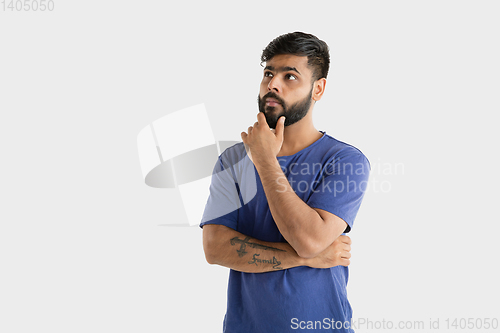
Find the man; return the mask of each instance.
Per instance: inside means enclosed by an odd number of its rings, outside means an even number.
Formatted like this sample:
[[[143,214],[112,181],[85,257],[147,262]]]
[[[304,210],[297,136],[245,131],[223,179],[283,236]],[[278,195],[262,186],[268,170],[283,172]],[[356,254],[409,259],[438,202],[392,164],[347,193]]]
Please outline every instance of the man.
[[[280,36],[271,42],[262,53],[261,61],[265,64],[258,100],[259,110],[256,123],[241,134],[243,142],[226,149],[220,156],[212,177],[209,196],[202,221],[204,251],[208,262],[230,268],[227,311],[224,320],[224,332],[288,332],[298,329],[317,330],[334,329],[339,332],[353,332],[349,325],[352,315],[346,292],[351,239],[344,235],[351,229],[366,188],[370,166],[365,156],[357,149],[315,129],[312,120],[312,109],[324,94],[329,66],[328,45],[311,34],[296,32]]]

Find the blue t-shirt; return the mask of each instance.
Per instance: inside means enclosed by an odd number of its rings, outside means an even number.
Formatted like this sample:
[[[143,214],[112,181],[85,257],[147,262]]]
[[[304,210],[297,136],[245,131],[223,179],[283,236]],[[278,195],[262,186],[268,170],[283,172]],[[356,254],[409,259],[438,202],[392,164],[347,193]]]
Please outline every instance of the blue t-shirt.
[[[347,298],[346,287],[348,279],[348,268],[343,266],[321,269],[301,266],[288,269],[261,273],[247,273],[230,270],[227,309],[224,321],[224,332],[232,333],[247,332],[286,332],[305,329],[309,332],[331,330],[335,324],[337,332],[355,332],[349,326],[352,316],[352,310]],[[337,140],[322,131],[323,136],[311,145],[292,155],[276,157],[294,192],[312,208],[319,208],[330,212],[344,220],[348,226],[345,232],[350,231],[367,187],[370,167],[368,160],[357,148]],[[271,242],[286,242],[274,222],[258,173],[246,153],[243,143],[239,143],[223,151],[215,167],[210,187],[210,193],[200,226],[207,224],[222,224],[255,239]]]

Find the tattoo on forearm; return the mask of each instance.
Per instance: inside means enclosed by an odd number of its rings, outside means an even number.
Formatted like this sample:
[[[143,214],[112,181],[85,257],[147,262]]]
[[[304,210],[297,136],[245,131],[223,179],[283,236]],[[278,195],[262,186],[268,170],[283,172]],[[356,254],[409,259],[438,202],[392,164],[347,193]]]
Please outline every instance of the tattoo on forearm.
[[[274,255],[272,260],[263,259],[255,258],[261,254],[254,254],[252,260],[252,261],[247,262],[250,264],[255,264],[257,267],[257,263],[273,264],[273,269],[281,269],[283,268],[278,266],[282,263],[274,257]]]
[[[257,243],[249,242],[250,237],[246,237],[246,238],[242,240],[237,237],[235,237],[230,240],[230,243],[233,247],[236,243],[241,244],[239,249],[235,251],[238,253],[239,257],[243,257],[247,252],[245,251],[246,247],[247,246],[258,249],[269,250],[275,251],[286,252],[285,250],[268,246],[262,245]]]

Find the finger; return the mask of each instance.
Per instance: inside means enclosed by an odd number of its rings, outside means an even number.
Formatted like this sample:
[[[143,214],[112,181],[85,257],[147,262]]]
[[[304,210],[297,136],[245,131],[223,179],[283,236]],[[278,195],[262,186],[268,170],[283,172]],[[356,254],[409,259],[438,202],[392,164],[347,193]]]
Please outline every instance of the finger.
[[[247,136],[246,132],[241,132],[241,137],[243,142],[246,144],[246,140]]]
[[[351,257],[351,253],[349,252],[341,252],[341,258],[348,259],[352,258]]]
[[[350,237],[345,235],[342,235],[338,237],[342,239],[340,239],[342,243],[348,244],[351,245],[352,243],[352,241]]]
[[[248,127],[247,131],[249,135],[252,131],[253,129],[253,128],[251,125],[250,127]]]
[[[282,138],[284,134],[284,127],[285,117],[283,116],[281,116],[276,125],[276,136],[280,138]]]
[[[269,127],[266,120],[264,113],[260,112],[257,115],[258,124],[263,126],[265,128],[269,128]]]
[[[349,252],[351,251],[351,246],[348,244],[344,244],[343,250]]]
[[[350,260],[348,259],[340,259],[340,264],[341,266],[345,266],[346,267],[350,265]]]

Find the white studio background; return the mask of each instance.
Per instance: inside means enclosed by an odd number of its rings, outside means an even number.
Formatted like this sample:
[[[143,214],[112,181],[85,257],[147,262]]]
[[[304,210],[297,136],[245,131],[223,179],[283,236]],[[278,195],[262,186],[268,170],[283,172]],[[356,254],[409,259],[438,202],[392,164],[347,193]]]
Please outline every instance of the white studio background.
[[[499,251],[498,232],[498,124],[500,76],[500,4],[496,1],[383,1],[249,2],[243,6],[234,2],[189,2],[173,4],[157,1],[54,1],[54,11],[13,10],[0,8],[0,147],[2,155],[0,229],[0,332],[221,332],[226,300],[227,269],[208,265],[204,260],[200,228],[164,226],[170,223],[188,223],[177,190],[147,188],[140,171],[136,142],[137,133],[150,122],[185,107],[205,103],[216,140],[240,140],[240,133],[255,122],[258,88],[262,73],[259,57],[262,49],[279,34],[296,31],[312,32],[331,46],[331,67],[325,96],[314,108],[315,127],[362,150],[373,164],[371,184],[351,235],[354,244],[348,291],[355,319],[364,318],[373,321],[424,321],[440,318],[440,330],[444,330],[446,318],[500,318],[497,259]],[[185,122],[186,135],[196,135]],[[375,331],[361,328],[357,332]]]

